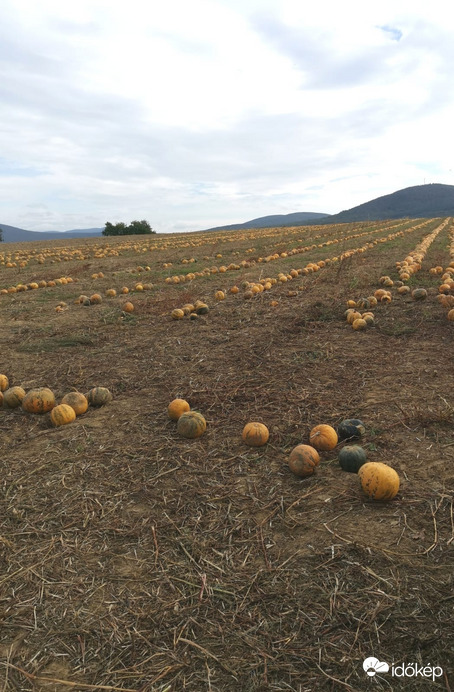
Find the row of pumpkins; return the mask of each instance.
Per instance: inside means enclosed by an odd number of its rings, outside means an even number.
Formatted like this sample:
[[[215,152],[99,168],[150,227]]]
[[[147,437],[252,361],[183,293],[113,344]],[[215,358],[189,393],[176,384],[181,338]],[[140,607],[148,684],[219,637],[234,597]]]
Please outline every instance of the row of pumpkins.
[[[109,389],[102,387],[95,387],[85,394],[74,390],[64,395],[59,405],[54,394],[48,387],[43,387],[32,389],[27,392],[20,386],[9,387],[9,382],[7,376],[2,374],[0,378],[0,405],[10,409],[15,409],[20,407],[28,413],[43,414],[50,412],[50,421],[55,428],[73,422],[77,416],[84,414],[89,406],[100,407],[111,401],[113,397]]]
[[[311,429],[309,436],[309,444],[299,444],[291,452],[288,458],[289,469],[296,475],[303,478],[313,475],[320,461],[320,451],[332,451],[340,441],[358,439],[365,433],[365,427],[359,419],[346,419],[339,424],[337,431],[330,425],[320,424]],[[367,462],[367,455],[365,449],[358,445],[346,445],[339,452],[338,458],[341,468],[345,471],[358,474],[363,492],[372,500],[389,500],[394,498],[399,491],[400,481],[397,472],[387,464],[380,462]],[[177,422],[177,432],[185,438],[192,439],[200,437],[206,430],[206,420],[200,412],[192,411],[188,402],[179,398],[173,400],[168,407],[169,418]],[[249,422],[243,427],[242,436],[243,443],[253,447],[265,446],[269,438],[269,429],[261,422]]]

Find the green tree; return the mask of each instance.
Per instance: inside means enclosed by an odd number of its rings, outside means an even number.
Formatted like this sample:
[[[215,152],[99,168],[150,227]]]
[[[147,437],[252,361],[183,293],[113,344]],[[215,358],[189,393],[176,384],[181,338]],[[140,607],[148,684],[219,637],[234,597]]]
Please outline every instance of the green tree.
[[[157,233],[151,227],[149,223],[145,220],[140,221],[136,220],[131,222],[128,227],[123,221],[115,224],[106,221],[105,227],[102,233],[105,236],[118,236],[138,234],[148,234]]]

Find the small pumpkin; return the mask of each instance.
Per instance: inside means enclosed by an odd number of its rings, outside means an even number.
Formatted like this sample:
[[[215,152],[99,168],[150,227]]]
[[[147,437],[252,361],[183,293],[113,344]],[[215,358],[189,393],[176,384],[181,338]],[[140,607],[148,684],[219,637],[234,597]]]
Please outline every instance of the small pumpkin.
[[[399,490],[400,482],[397,472],[387,464],[380,462],[367,462],[361,466],[358,472],[363,492],[371,499],[376,500],[389,500],[394,498],[397,494]]]
[[[209,312],[209,308],[208,307],[205,303],[201,302],[198,301],[195,306],[195,312],[199,315],[207,314]]]
[[[365,432],[365,427],[363,423],[358,419],[345,419],[338,425],[337,429],[337,433],[340,440],[344,440],[356,438],[360,438]]]
[[[49,388],[41,387],[42,388],[32,389],[27,393],[22,402],[22,408],[29,413],[42,414],[52,410],[56,404],[55,395]]]
[[[358,318],[354,320],[352,324],[352,328],[356,331],[361,331],[367,329],[368,324],[367,323],[365,319],[361,318]]]
[[[192,439],[200,437],[206,431],[206,420],[199,412],[193,411],[189,411],[182,414],[179,418],[177,424],[177,432],[185,438]]]
[[[50,414],[50,419],[53,426],[57,427],[73,422],[76,418],[76,413],[73,407],[67,404],[62,404],[55,406],[52,410]]]
[[[102,406],[110,402],[113,398],[113,396],[109,389],[104,387],[93,387],[85,396],[89,404],[96,407]]]
[[[326,424],[321,424],[314,427],[310,432],[309,438],[310,444],[318,450],[327,451],[334,449],[338,442],[338,436],[335,429],[331,426]]]
[[[9,386],[9,381],[7,376],[3,374],[0,374],[0,391],[3,392],[7,390]]]
[[[88,407],[88,401],[85,395],[76,391],[67,393],[62,399],[61,404],[68,405],[74,409],[76,416],[81,415],[87,411]]]
[[[288,459],[288,464],[291,471],[296,475],[300,477],[306,477],[313,474],[320,461],[320,457],[316,449],[311,446],[303,444],[299,444],[291,452]]]
[[[122,307],[122,311],[127,313],[131,313],[134,312],[134,306],[131,302],[127,301],[129,302],[124,303]]]
[[[179,308],[175,309],[171,312],[171,316],[173,320],[179,320],[184,318],[185,314],[185,312],[181,309],[177,309]]]
[[[102,296],[98,293],[96,293],[90,296],[90,303],[93,304],[101,304],[102,302]]]
[[[22,387],[18,386],[13,386],[5,391],[3,394],[3,400],[5,405],[9,408],[18,408],[21,404],[26,395],[25,391]]]
[[[258,422],[248,422],[244,427],[242,433],[242,439],[246,444],[250,446],[257,447],[265,445],[269,438],[269,431],[267,427],[263,424]]]
[[[365,449],[358,445],[349,445],[351,446],[346,446],[341,449],[338,456],[339,463],[342,469],[347,472],[356,473],[367,460],[367,454]]]
[[[176,398],[168,406],[168,415],[171,420],[178,420],[183,413],[190,411],[190,407],[189,403],[185,400],[180,398]]]
[[[427,293],[426,289],[422,288],[417,288],[412,291],[412,296],[414,300],[422,300],[426,299],[428,294]]]

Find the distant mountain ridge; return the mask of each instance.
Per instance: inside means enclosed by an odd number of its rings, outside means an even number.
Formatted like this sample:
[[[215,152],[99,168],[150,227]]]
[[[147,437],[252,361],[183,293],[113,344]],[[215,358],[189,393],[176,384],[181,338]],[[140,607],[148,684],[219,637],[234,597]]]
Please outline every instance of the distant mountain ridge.
[[[0,223],[0,228],[2,232],[4,242],[20,242],[42,240],[53,240],[58,239],[64,241],[69,238],[95,237],[102,236],[103,228],[77,229],[59,232],[55,231],[46,231],[40,232],[34,231],[30,231],[20,228]]]
[[[277,227],[289,225],[303,225],[308,222],[330,216],[324,213],[304,212],[295,212],[295,213],[272,215],[261,217],[239,224],[234,224],[206,229],[207,231],[230,230],[236,230],[250,228],[258,228]]]

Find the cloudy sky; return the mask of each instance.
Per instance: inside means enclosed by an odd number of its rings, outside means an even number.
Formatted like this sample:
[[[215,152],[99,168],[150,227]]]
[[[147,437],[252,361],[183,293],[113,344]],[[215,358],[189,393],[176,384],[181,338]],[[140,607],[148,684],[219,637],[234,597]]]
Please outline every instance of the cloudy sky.
[[[32,230],[60,230],[103,226],[107,222],[147,219],[158,232],[197,230],[271,214],[304,211],[334,213],[405,187],[433,182],[454,184],[454,49],[450,0],[315,1],[310,3],[299,0],[133,0],[2,0],[0,7],[0,222]]]

